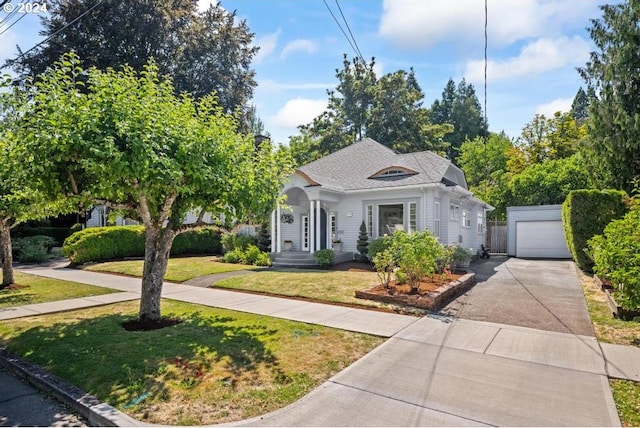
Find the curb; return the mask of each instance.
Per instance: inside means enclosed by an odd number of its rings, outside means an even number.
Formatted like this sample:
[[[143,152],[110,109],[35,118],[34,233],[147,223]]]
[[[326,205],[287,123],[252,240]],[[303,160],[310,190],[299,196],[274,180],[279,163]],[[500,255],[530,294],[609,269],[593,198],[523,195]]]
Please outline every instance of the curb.
[[[0,363],[7,371],[43,392],[49,394],[78,413],[87,420],[89,426],[154,426],[144,423],[132,418],[84,391],[49,373],[41,367],[26,361],[12,354],[4,348],[0,348]]]

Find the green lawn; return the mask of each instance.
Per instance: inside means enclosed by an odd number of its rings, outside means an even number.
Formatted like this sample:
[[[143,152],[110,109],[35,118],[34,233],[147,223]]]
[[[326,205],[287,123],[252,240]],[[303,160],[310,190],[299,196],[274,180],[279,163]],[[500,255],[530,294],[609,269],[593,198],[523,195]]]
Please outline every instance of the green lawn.
[[[593,323],[597,339],[604,342],[623,345],[640,346],[640,320],[628,321],[623,321],[613,317],[605,299],[605,294],[590,276],[581,274],[581,282],[590,316]],[[609,380],[612,389],[615,403],[623,426],[640,426],[640,383],[631,381],[617,380]]]
[[[196,277],[212,274],[241,270],[247,270],[256,269],[256,267],[248,265],[224,263],[213,261],[211,256],[205,256],[203,257],[187,257],[173,258],[169,259],[165,280],[176,282],[183,282]],[[140,277],[142,276],[143,268],[143,260],[131,260],[127,261],[104,262],[86,267],[85,270],[104,272],[108,272]]]
[[[11,288],[0,290],[0,309],[10,307],[55,301],[113,293],[119,291],[107,288],[99,287],[72,282],[42,277],[34,275],[26,274],[16,271],[14,274],[17,286],[12,286]]]
[[[163,299],[163,315],[184,320],[180,324],[149,332],[127,332],[120,324],[137,316],[138,302],[128,302],[84,310],[0,322],[0,339],[9,350],[41,366],[130,415],[145,422],[166,425],[185,425],[226,423],[259,415],[282,407],[296,400],[383,342],[381,338],[285,320],[200,306]]]
[[[334,271],[325,270],[295,270],[265,271],[224,279],[215,283],[214,287],[252,291],[284,296],[301,297],[334,303],[355,304],[367,306],[380,307],[389,306],[378,302],[355,298],[354,291],[365,289],[379,283],[375,272]]]

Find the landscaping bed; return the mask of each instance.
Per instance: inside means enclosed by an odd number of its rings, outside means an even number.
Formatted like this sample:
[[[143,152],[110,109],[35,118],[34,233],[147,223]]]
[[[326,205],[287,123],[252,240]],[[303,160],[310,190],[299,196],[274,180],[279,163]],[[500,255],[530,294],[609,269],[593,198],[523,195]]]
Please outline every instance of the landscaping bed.
[[[462,274],[434,275],[430,277],[425,277],[421,282],[417,292],[412,293],[408,284],[397,285],[393,280],[388,289],[381,284],[368,289],[355,292],[356,298],[372,300],[389,304],[404,305],[433,311],[443,306],[472,287],[475,283],[475,273],[469,272]]]

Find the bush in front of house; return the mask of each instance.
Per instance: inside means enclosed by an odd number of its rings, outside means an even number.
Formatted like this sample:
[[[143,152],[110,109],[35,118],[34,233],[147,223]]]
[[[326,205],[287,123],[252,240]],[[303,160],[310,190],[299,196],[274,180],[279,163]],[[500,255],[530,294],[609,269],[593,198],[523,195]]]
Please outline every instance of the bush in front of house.
[[[400,280],[409,284],[414,293],[418,290],[421,279],[426,276],[435,274],[451,261],[452,250],[442,245],[429,230],[410,234],[403,231],[396,232],[391,236],[384,237],[381,242],[371,241],[369,248],[371,252],[372,244],[379,247],[372,260],[382,284],[388,289],[393,272],[401,272]]]
[[[359,253],[359,261],[366,262],[372,260],[368,256],[368,249],[369,243],[368,238],[369,238],[364,220],[363,220],[360,225],[358,238],[356,248]]]
[[[47,236],[53,238],[55,243],[54,246],[58,246],[62,244],[67,237],[70,236],[71,232],[70,228],[64,227],[38,226],[33,226],[26,224],[19,225],[12,231],[12,235],[18,238],[22,238],[38,236]]]
[[[332,266],[334,262],[335,254],[333,250],[329,249],[322,249],[314,252],[314,258],[320,267],[328,267]]]
[[[17,261],[27,263],[42,263],[48,261],[52,249],[56,244],[56,240],[49,236],[39,235],[17,238],[12,240],[12,252],[13,256]]]
[[[251,235],[234,233],[224,233],[221,239],[223,249],[225,253],[229,251],[237,250],[246,251],[250,245],[257,245],[257,238]]]
[[[378,238],[374,239],[369,242],[367,248],[367,255],[369,260],[373,261],[376,255],[380,253],[386,249],[391,245],[392,239],[391,235]]]
[[[143,257],[145,244],[144,231],[144,226],[106,226],[104,227],[98,227],[86,228],[73,234],[65,240],[62,249],[63,253],[72,263],[79,264],[89,262],[94,262],[121,259],[127,257]]]
[[[624,191],[608,189],[608,190],[583,189],[571,191],[562,205],[562,221],[568,247],[574,260],[580,269],[589,272],[593,270],[594,262],[587,252],[589,239],[602,233],[606,226],[613,220],[621,218],[628,210],[628,196]]]
[[[249,245],[245,251],[240,248],[233,249],[225,253],[222,259],[223,262],[228,263],[236,263],[247,264],[257,266],[271,266],[271,260],[268,253],[262,251],[255,245]]]
[[[73,234],[64,241],[62,252],[73,263],[79,264],[81,263],[114,260],[130,257],[143,257],[145,248],[144,226],[107,226],[101,227],[86,228]],[[220,233],[217,228],[209,227],[202,228],[182,233],[175,238],[171,250],[171,255],[192,254],[217,254],[221,253]]]
[[[610,281],[616,289],[615,297],[618,304],[625,308],[634,309],[640,308],[640,201],[635,200],[631,205],[631,209],[622,219],[614,220],[605,227],[602,235],[597,235],[590,239],[588,244],[595,263],[594,270],[596,274]]]

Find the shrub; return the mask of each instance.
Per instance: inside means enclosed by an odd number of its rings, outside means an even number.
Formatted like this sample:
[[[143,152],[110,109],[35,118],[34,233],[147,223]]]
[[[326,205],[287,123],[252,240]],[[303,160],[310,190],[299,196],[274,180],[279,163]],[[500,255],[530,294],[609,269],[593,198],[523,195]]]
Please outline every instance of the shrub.
[[[63,254],[70,259],[72,263],[80,263],[111,260],[127,257],[140,257],[144,256],[144,226],[107,226],[103,227],[87,228],[81,231],[75,233],[66,239],[63,245]]]
[[[398,268],[395,272],[395,274],[396,284],[400,285],[405,284],[407,283],[408,279],[407,275],[399,269]]]
[[[392,237],[388,236],[377,238],[370,241],[368,245],[367,252],[368,258],[373,261],[376,255],[380,253],[389,247],[391,243]]]
[[[623,307],[635,309],[640,307],[640,202],[635,201],[631,209],[622,219],[615,220],[605,227],[603,235],[597,235],[590,240],[588,244],[594,259],[594,271],[599,275],[609,280],[616,288],[616,299]]]
[[[227,233],[223,235],[221,240],[224,252],[235,250],[239,250],[244,251],[251,245],[256,245],[257,241],[256,237],[250,235],[242,234],[231,233]]]
[[[268,228],[268,224],[264,223],[261,226],[257,239],[257,245],[260,250],[267,253],[271,251],[271,238],[270,233]]]
[[[368,257],[368,248],[369,244],[368,239],[368,235],[366,227],[364,220],[363,220],[360,225],[358,238],[356,247],[358,252],[360,253],[360,257],[359,257],[361,261],[366,261],[370,260]]]
[[[223,261],[226,263],[245,263],[245,255],[243,251],[239,249],[237,249],[226,252],[223,257]]]
[[[18,225],[12,234],[17,237],[22,237],[47,236],[54,239],[54,246],[61,245],[64,241],[71,233],[70,228],[64,227],[36,226],[24,225]]]
[[[406,275],[408,284],[410,285],[413,292],[417,291],[421,280],[424,276],[436,273],[438,266],[438,260],[444,256],[446,251],[444,247],[433,235],[430,231],[426,231],[409,234],[403,231],[394,232],[392,243],[390,248],[394,254],[398,268]]]
[[[594,262],[585,251],[588,247],[588,241],[596,235],[602,234],[606,226],[613,220],[621,218],[627,211],[627,194],[619,190],[575,190],[570,192],[562,206],[562,218],[567,244],[574,260],[580,269],[587,271],[592,271]]]
[[[192,254],[222,254],[221,234],[220,229],[213,227],[204,227],[179,234],[174,240],[171,250],[171,255]]]
[[[52,248],[54,247],[56,243],[55,239],[49,236],[39,235],[20,238],[16,238],[12,240],[12,249],[13,255],[17,261],[29,263],[42,263],[47,261]]]
[[[253,265],[253,263],[254,265],[262,252],[256,245],[249,245],[249,246],[244,253],[244,263]]]
[[[471,251],[463,247],[454,245],[448,247],[449,252],[450,250],[450,255],[449,255],[451,262],[467,262],[471,260],[472,256]]]
[[[264,252],[261,252],[254,263],[254,265],[259,266],[271,266],[272,263],[268,253]]]
[[[334,259],[334,251],[330,249],[322,249],[314,252],[314,257],[317,263],[322,267],[328,267],[333,265]]]
[[[373,256],[372,261],[376,270],[378,277],[382,284],[385,288],[389,288],[390,283],[393,271],[396,266],[396,261],[393,255],[392,249],[388,247],[380,251],[379,251]],[[373,244],[375,240],[370,243]],[[371,251],[371,246],[369,248]]]
[[[127,257],[143,257],[145,249],[144,226],[107,226],[105,227],[86,228],[73,234],[65,240],[62,249],[64,255],[74,263],[94,262],[121,259]],[[213,254],[221,252],[220,233],[216,228],[206,227],[201,229],[186,232],[179,235],[174,239],[170,255],[189,254]]]
[[[80,231],[84,229],[83,225],[80,223],[74,223],[76,224],[72,225],[70,229],[69,228],[70,234]]]

